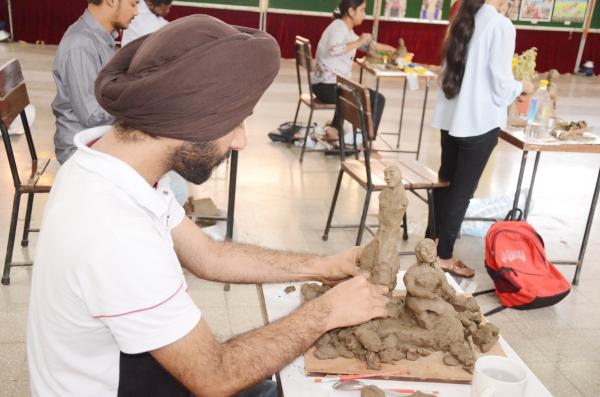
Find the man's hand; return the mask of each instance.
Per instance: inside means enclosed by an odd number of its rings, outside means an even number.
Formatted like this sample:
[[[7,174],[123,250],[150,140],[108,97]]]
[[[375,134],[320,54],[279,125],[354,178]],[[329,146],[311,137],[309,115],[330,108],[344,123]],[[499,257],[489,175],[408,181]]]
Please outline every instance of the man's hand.
[[[336,286],[317,299],[321,301],[329,311],[326,324],[327,330],[355,325],[363,323],[377,317],[384,317],[388,315],[386,306],[389,301],[388,297],[384,295],[389,291],[385,286],[375,285],[362,276],[357,276]]]
[[[317,270],[319,275],[317,280],[329,285],[337,283],[348,278],[359,274],[358,262],[363,248],[357,246],[350,249],[334,255],[323,257],[317,266]]]

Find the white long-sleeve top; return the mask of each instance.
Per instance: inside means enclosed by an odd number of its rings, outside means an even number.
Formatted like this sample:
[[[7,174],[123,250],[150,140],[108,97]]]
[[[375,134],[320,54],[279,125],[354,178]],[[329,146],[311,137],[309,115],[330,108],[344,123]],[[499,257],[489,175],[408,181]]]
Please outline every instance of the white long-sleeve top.
[[[140,37],[158,30],[169,23],[164,18],[156,15],[151,11],[144,0],[140,0],[138,4],[138,14],[129,25],[128,28],[123,31],[122,46],[126,45],[130,42]]]
[[[479,9],[475,17],[475,29],[469,45],[465,71],[460,90],[457,96],[449,100],[440,88],[432,123],[432,127],[449,131],[450,136],[461,137],[478,136],[498,127],[505,128],[507,120],[507,108],[521,93],[523,88],[521,83],[515,80],[512,71],[512,58],[514,53],[516,32],[515,28],[510,20],[501,14],[491,5],[485,4]]]
[[[335,19],[325,30],[322,35],[317,47],[316,54],[315,68],[312,77],[312,83],[315,84],[319,83],[336,84],[337,74],[346,77],[350,77],[352,69],[352,63],[356,53],[356,49],[346,52],[345,49],[348,44],[359,39],[358,35],[344,23],[343,19]],[[363,51],[368,51],[368,42],[359,47]]]

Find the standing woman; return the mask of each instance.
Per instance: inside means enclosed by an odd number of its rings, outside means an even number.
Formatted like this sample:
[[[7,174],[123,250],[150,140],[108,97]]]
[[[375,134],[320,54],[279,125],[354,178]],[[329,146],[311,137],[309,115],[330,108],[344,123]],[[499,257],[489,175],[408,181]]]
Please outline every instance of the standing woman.
[[[462,4],[452,24],[444,46],[444,67],[441,85],[433,118],[433,127],[441,129],[441,165],[439,171],[439,178],[451,183],[448,188],[434,190],[434,202],[436,210],[436,226],[437,236],[432,236],[428,229],[428,237],[438,238],[438,250],[441,268],[461,277],[473,277],[474,271],[453,257],[453,248],[470,200],[473,196],[483,171],[494,148],[497,144],[499,131],[506,126],[507,108],[519,95],[532,93],[533,87],[530,82],[515,80],[512,71],[512,59],[515,47],[516,31],[510,20],[498,12],[504,7],[507,0],[462,0]]]
[[[346,78],[351,78],[352,63],[358,48],[365,52],[371,47],[378,51],[395,51],[396,49],[388,45],[372,42],[371,34],[363,33],[360,37],[353,31],[354,27],[361,25],[366,15],[366,0],[340,0],[338,8],[334,12],[335,19],[326,29],[323,33],[317,47],[315,69],[312,77],[313,91],[316,96],[321,102],[331,104],[336,103],[336,82],[337,74]],[[370,89],[374,128],[376,133],[381,119],[385,103],[385,97]],[[339,133],[335,127],[340,126],[339,111],[336,109],[332,126],[326,130],[326,140],[335,142]]]

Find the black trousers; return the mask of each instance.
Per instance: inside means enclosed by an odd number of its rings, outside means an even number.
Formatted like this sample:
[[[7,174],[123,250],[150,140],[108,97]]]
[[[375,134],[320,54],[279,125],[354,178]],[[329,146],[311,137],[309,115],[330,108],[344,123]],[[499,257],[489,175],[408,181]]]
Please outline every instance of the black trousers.
[[[377,134],[378,129],[382,116],[385,105],[385,98],[382,94],[370,89],[369,88],[372,111],[373,123],[374,129],[374,133]],[[322,102],[330,104],[336,104],[336,95],[337,88],[336,84],[317,83],[312,86],[315,96]],[[341,122],[339,109],[336,109],[332,123],[337,129]]]
[[[439,238],[438,249],[438,254],[441,259],[449,259],[453,257],[453,249],[470,200],[474,194],[489,158],[498,141],[499,128],[496,128],[482,135],[462,138],[450,136],[448,131],[441,130],[441,165],[439,171],[440,179],[450,182],[449,188],[433,189],[433,195],[437,236],[433,236],[428,228],[426,235],[430,238]]]
[[[191,393],[157,362],[150,353],[132,354],[134,355],[120,353],[120,375],[118,393],[118,397],[139,397],[143,396],[164,397],[193,397]],[[277,383],[267,380],[235,395],[235,397],[278,397]]]

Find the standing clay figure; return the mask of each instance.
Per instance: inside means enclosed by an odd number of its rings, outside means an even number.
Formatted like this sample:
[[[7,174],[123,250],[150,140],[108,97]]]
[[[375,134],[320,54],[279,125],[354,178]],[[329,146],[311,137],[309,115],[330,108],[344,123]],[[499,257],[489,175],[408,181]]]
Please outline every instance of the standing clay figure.
[[[556,106],[558,95],[558,78],[561,74],[555,69],[551,69],[548,73],[547,79],[548,81],[548,85],[547,87],[548,93],[552,101],[554,110],[556,113]]]
[[[370,281],[374,283],[387,286],[390,291],[396,287],[396,276],[400,267],[399,256],[399,248],[402,232],[402,222],[408,203],[405,190],[402,181],[402,175],[400,169],[396,166],[387,166],[384,171],[384,175],[387,186],[379,195],[379,227],[375,236],[363,249],[359,262],[361,269],[370,272]]]

